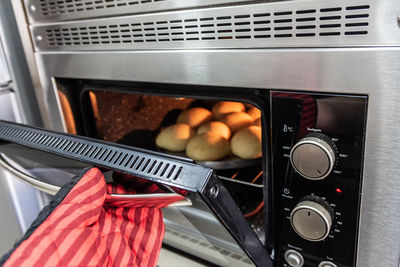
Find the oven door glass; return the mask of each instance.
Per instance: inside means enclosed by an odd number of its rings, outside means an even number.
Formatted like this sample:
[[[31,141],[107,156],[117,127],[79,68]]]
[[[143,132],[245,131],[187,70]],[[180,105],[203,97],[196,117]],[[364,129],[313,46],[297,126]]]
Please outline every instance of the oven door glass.
[[[131,199],[127,196],[119,196],[127,206],[139,199],[151,201],[160,197],[170,198],[180,196],[179,202],[171,202],[170,207],[164,208],[164,213],[169,214],[169,218],[177,218],[172,221],[164,221],[172,226],[166,233],[166,238],[174,232],[188,241],[188,245],[199,246],[209,249],[210,257],[214,263],[224,266],[246,266],[255,264],[259,266],[272,266],[272,261],[270,255],[245,218],[225,187],[211,169],[197,165],[184,159],[160,153],[79,136],[58,133],[8,122],[0,121],[0,138],[2,142],[0,146],[0,165],[24,181],[50,194],[55,194],[60,187],[71,179],[80,170],[86,167],[93,166],[100,167],[105,175],[106,181],[112,181],[116,173],[124,173],[149,180],[153,182],[163,189],[163,193],[147,196],[139,195]],[[195,236],[184,235],[188,232],[195,233]],[[172,230],[174,225],[177,231]]]

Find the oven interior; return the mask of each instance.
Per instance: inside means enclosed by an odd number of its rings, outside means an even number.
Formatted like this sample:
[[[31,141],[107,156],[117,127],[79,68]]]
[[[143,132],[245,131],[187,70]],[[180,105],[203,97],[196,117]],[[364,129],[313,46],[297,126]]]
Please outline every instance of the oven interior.
[[[260,110],[261,116],[263,142],[262,147],[262,157],[251,159],[242,159],[231,154],[219,160],[195,163],[213,168],[221,181],[231,194],[237,205],[261,241],[265,244],[268,224],[265,203],[268,196],[267,191],[265,172],[268,151],[265,138],[265,119],[268,112],[266,102],[268,98],[257,90],[241,90],[229,88],[211,88],[199,86],[141,83],[116,83],[100,81],[89,81],[62,79],[57,79],[58,87],[58,93],[68,133],[82,135],[131,146],[174,155],[186,160],[190,160],[184,152],[173,152],[157,147],[155,140],[158,134],[167,127],[175,124],[179,115],[185,110],[197,107],[204,108],[211,111],[213,106],[220,101],[226,101],[243,103],[245,107],[245,112],[253,108]]]

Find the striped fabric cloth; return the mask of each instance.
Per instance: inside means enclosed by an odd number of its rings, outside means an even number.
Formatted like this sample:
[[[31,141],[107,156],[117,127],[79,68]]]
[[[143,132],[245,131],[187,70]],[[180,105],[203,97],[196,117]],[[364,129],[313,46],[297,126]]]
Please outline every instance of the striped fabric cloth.
[[[61,189],[47,207],[43,209],[23,238],[19,241],[13,249],[0,260],[0,265],[10,266],[156,266],[164,234],[164,227],[161,210],[157,208],[135,208],[105,207],[104,202],[108,192],[122,194],[137,192],[117,184],[106,185],[102,172],[98,168],[84,169],[84,171]],[[151,191],[156,190],[152,185]]]

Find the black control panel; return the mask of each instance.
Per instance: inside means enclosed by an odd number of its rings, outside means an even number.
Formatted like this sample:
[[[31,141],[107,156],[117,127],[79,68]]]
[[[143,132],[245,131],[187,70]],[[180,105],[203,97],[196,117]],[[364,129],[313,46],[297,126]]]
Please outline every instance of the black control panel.
[[[275,259],[277,266],[355,266],[357,248],[358,228],[361,193],[361,187],[367,104],[368,98],[364,96],[341,95],[272,91],[271,95],[272,113],[272,136],[274,196],[276,242]]]

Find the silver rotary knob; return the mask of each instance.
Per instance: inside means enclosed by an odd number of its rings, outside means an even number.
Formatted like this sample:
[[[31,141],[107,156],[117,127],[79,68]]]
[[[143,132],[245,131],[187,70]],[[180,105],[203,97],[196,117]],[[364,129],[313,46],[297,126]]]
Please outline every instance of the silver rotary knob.
[[[304,200],[298,203],[292,211],[290,217],[291,224],[294,230],[298,235],[307,240],[312,241],[320,241],[325,239],[328,235],[330,231],[332,225],[333,215],[333,211],[329,205],[325,201],[318,197],[313,196],[309,196],[302,199]]]
[[[322,134],[318,133],[314,133],[308,135],[297,143],[295,145],[291,150],[290,155],[290,161],[294,169],[302,176],[308,179],[314,180],[318,180],[323,179],[329,175],[333,168],[336,158],[334,146],[328,137]]]

